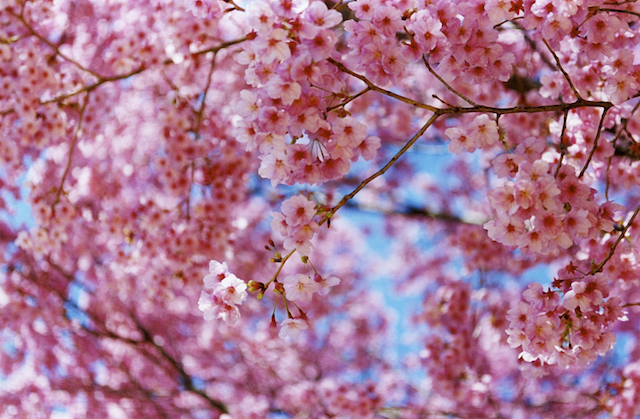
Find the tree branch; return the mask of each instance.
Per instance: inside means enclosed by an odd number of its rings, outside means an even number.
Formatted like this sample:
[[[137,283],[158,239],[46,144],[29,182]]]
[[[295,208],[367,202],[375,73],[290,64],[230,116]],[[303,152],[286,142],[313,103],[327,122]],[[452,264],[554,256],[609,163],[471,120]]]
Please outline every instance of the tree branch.
[[[341,201],[327,212],[319,223],[321,225],[333,216],[337,210],[343,206],[370,182],[382,175],[414,144],[435,121],[442,114],[438,113],[434,113],[431,117],[415,135],[390,159],[388,163],[375,173],[364,180],[350,193],[344,196]]]
[[[606,116],[608,109],[604,109],[598,126],[596,135],[594,139],[594,143],[592,147],[586,162],[579,175],[580,179],[584,174],[589,165],[596,150],[598,145],[598,141],[601,135],[604,120]]]
[[[79,114],[78,121],[74,135],[71,145],[69,149],[69,154],[64,172],[61,181],[60,185],[56,193],[56,196],[51,206],[52,212],[55,212],[55,207],[60,201],[61,196],[66,178],[69,172],[71,167],[73,154],[78,140],[82,122],[85,110],[88,103],[89,97],[89,93],[87,93],[85,97]]]

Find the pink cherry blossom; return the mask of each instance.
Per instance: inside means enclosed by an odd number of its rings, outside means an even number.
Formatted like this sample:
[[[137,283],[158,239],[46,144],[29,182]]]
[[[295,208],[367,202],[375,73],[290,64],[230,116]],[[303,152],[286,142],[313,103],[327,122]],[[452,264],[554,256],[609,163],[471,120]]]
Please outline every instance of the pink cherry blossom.
[[[282,213],[284,214],[287,224],[291,226],[297,226],[308,223],[316,213],[316,204],[312,201],[301,195],[295,195],[282,203]]]
[[[324,296],[330,292],[331,288],[336,286],[340,284],[340,279],[336,277],[327,275],[321,276],[318,274],[316,274],[313,279],[319,286],[317,291],[319,295]]]
[[[640,131],[639,2],[586,0],[372,0],[136,1],[6,0],[0,3],[0,403],[3,417],[321,418],[438,417],[634,418],[640,410],[640,242]]]
[[[214,295],[220,298],[228,305],[239,305],[246,299],[247,295],[246,290],[247,286],[245,282],[241,280],[232,274],[228,274],[214,290]]]
[[[308,276],[303,274],[299,274],[295,275],[289,276],[284,279],[284,284],[286,291],[287,298],[296,301],[305,301],[310,300],[314,292],[318,290],[318,284]]]
[[[285,319],[281,324],[280,330],[278,334],[280,338],[284,339],[287,338],[293,339],[297,338],[302,331],[308,329],[308,325],[304,320],[300,319]]]

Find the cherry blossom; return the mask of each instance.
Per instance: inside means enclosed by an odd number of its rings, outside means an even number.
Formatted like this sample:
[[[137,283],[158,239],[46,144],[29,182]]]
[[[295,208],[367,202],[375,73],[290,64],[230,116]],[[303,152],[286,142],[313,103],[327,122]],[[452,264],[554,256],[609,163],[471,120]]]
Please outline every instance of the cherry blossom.
[[[302,274],[297,274],[285,278],[283,282],[286,290],[286,297],[295,301],[305,301],[311,299],[313,293],[318,290],[318,283],[314,282],[309,276]]]
[[[445,417],[634,418],[640,409],[639,308],[640,119],[639,2],[590,0],[353,0],[349,2],[309,0],[70,1],[16,0],[0,4],[0,417],[309,418]]]
[[[278,334],[280,338],[296,338],[300,333],[308,328],[308,326],[304,320],[300,319],[287,319],[282,322],[280,330]]]

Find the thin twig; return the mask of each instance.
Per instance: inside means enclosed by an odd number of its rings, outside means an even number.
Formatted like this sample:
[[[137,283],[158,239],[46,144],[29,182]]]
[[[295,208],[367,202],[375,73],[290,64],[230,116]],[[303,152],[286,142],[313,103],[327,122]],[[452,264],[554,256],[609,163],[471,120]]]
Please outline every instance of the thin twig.
[[[343,206],[368,184],[385,173],[405,152],[411,148],[411,147],[424,133],[435,121],[442,113],[434,113],[431,117],[419,131],[394,155],[385,166],[364,180],[350,193],[344,196],[341,201],[327,212],[319,223],[321,225],[328,220]]]
[[[233,40],[224,42],[214,47],[212,47],[202,50],[195,52],[190,55],[195,56],[205,54],[211,52],[216,53],[223,49],[225,49],[229,47],[243,42],[247,40],[246,36],[244,37]],[[173,61],[169,60],[164,64],[173,64]]]
[[[354,95],[349,97],[349,98],[342,102],[336,105],[328,107],[326,110],[329,112],[335,109],[346,106],[349,103],[364,94],[371,90],[368,86],[362,90]]]
[[[480,106],[475,102],[468,98],[464,95],[456,90],[443,79],[440,75],[435,72],[428,62],[427,58],[423,54],[422,60],[425,65],[430,73],[438,79],[448,90],[468,103],[473,106]]]
[[[206,100],[208,92],[212,79],[212,75],[214,71],[217,54],[218,53],[214,53],[211,64],[207,79],[206,85],[204,89],[202,101],[199,109],[197,113],[197,117],[195,130],[196,139],[198,139],[203,115],[206,104]]]
[[[623,10],[610,8],[602,8],[598,7],[598,11],[609,12],[613,12],[624,13],[636,16],[636,17],[640,17],[640,13],[632,11],[627,10]]]
[[[583,100],[580,94],[571,80],[567,72],[563,68],[557,55],[553,50],[547,41],[543,37],[543,41],[547,48],[554,58],[559,69],[563,74],[565,78],[569,84],[572,90],[576,96],[578,100]]]
[[[512,22],[516,28],[522,31],[523,37],[525,41],[530,47],[534,52],[537,52],[541,59],[547,66],[553,70],[559,70],[548,58],[545,54],[541,54],[536,43],[527,33],[526,29],[524,27],[514,20]]]
[[[412,105],[416,107],[429,110],[433,112],[438,111],[438,108],[428,105],[412,99],[408,98],[387,90],[381,88],[377,86],[370,81],[365,77],[350,70],[343,64],[329,57],[328,61],[337,67],[342,71],[359,79],[365,83],[369,88],[370,90],[378,92]]]
[[[78,140],[84,114],[89,98],[89,93],[87,93],[79,113],[78,121],[72,142],[69,151],[67,162],[61,181],[59,188],[57,190],[55,199],[51,206],[52,212],[55,212],[55,207],[60,201],[61,196],[66,178],[69,172],[71,167],[74,150],[76,146]]]
[[[599,124],[592,148],[590,152],[586,162],[579,175],[579,179],[583,176],[588,167],[597,148],[599,139],[601,135],[602,131],[603,123],[607,113],[608,109],[604,109]]]
[[[59,50],[59,48],[37,32],[25,19],[22,13],[18,15],[14,13],[11,9],[7,9],[7,12],[16,18],[20,20],[23,24],[34,36],[54,50],[55,53],[73,65],[99,79],[102,79],[103,77],[91,70],[87,68],[71,58],[66,55]]]
[[[55,97],[46,101],[40,102],[41,105],[45,105],[53,103],[59,103],[69,98],[85,92],[89,92],[106,83],[109,82],[121,80],[131,77],[144,71],[148,68],[143,66],[128,73],[123,74],[114,76],[101,78],[98,82],[83,87],[78,90],[71,93]]]
[[[452,104],[447,102],[435,94],[432,94],[432,97],[436,99],[446,105],[452,108],[455,108],[456,106]]]
[[[596,267],[592,269],[592,273],[602,272],[604,265],[610,260],[614,253],[616,248],[620,242],[625,236],[627,231],[633,223],[634,220],[640,211],[640,204],[634,212],[629,221],[620,234],[614,244],[611,248],[606,258]]]
[[[276,272],[272,277],[265,285],[265,291],[269,286],[271,282],[275,281],[283,268],[288,259],[291,257],[296,250],[294,249],[289,252],[282,260]]]

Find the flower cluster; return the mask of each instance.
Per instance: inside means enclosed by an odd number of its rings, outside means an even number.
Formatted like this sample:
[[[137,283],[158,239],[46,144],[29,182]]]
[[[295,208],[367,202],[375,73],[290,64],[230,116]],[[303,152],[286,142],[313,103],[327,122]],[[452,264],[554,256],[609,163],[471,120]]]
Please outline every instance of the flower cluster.
[[[549,254],[560,248],[567,249],[580,239],[594,238],[602,231],[610,231],[613,227],[613,213],[621,206],[608,202],[598,205],[594,200],[595,190],[582,183],[576,174],[574,166],[562,165],[556,178],[551,172],[551,166],[547,161],[540,159],[530,161],[520,157],[514,181],[509,181],[492,191],[489,196],[490,203],[496,214],[496,218],[484,224],[490,238],[507,246],[517,246],[522,250],[542,254]]]
[[[233,324],[239,319],[240,315],[238,307],[247,297],[247,286],[245,282],[229,272],[226,262],[220,263],[212,259],[209,265],[209,274],[203,278],[205,289],[211,290],[210,293],[204,290],[201,293],[198,303],[199,308],[204,314],[204,320],[221,319],[228,323]]]
[[[296,249],[301,255],[308,255],[311,248],[311,240],[319,227],[317,222],[312,219],[316,213],[316,203],[301,195],[296,195],[283,202],[280,213],[270,212],[273,218],[271,225],[273,231],[278,232],[284,239],[284,247],[288,250],[292,250]]]
[[[598,355],[602,355],[612,348],[616,339],[611,330],[618,320],[626,320],[621,301],[618,297],[610,297],[607,280],[603,274],[595,274],[576,280],[556,280],[564,294],[564,298],[560,298],[560,292],[549,289],[545,291],[539,283],[530,284],[523,294],[523,299],[508,311],[507,315],[510,325],[506,332],[509,336],[508,341],[513,348],[522,347],[521,358],[529,362],[538,360],[546,364],[557,364],[562,368],[578,365],[583,366],[595,360]]]
[[[238,63],[248,66],[244,78],[254,89],[242,91],[235,110],[244,118],[238,124],[239,131],[238,140],[246,145],[247,150],[259,150],[262,162],[258,173],[275,185],[301,183],[314,184],[341,177],[348,172],[351,163],[359,158],[372,159],[380,145],[380,138],[366,136],[367,126],[345,113],[321,112],[344,99],[344,75],[327,61],[335,47],[337,36],[331,28],[342,22],[342,16],[336,10],[328,10],[324,2],[312,2],[303,13],[295,14],[281,5],[253,2],[247,9],[247,19],[254,31],[238,56]],[[326,92],[336,92],[327,96]]]
[[[395,37],[397,32],[403,29],[403,12],[391,4],[375,4],[375,8],[370,2],[357,1],[348,4],[359,19],[358,21],[352,20],[345,22],[344,27],[351,35],[348,40],[350,50],[346,61],[353,64],[353,69],[364,74],[377,84],[384,86],[394,81],[403,74],[407,66],[409,55],[404,53],[405,48],[400,48]]]
[[[456,153],[460,153],[463,149],[469,152],[474,152],[476,148],[483,149],[487,149],[498,143],[500,136],[497,124],[484,113],[475,117],[468,129],[458,127],[448,128],[443,134],[451,140],[449,147],[449,151]]]

